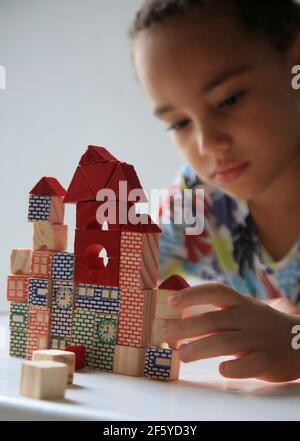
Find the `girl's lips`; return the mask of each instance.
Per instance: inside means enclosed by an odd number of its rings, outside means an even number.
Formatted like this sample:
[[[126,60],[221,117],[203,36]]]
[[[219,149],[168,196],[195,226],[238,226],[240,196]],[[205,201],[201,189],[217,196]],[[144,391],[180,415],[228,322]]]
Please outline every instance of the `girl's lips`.
[[[244,163],[236,167],[221,171],[221,170],[215,172],[213,178],[214,176],[215,181],[219,182],[220,183],[226,183],[231,182],[235,180],[248,168],[249,164],[250,163]]]

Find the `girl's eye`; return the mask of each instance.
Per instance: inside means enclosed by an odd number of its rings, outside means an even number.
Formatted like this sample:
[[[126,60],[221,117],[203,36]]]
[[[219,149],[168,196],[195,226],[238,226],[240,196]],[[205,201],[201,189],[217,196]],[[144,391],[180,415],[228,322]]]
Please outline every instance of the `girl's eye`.
[[[229,97],[220,103],[218,107],[222,110],[223,109],[228,107],[232,107],[237,104],[240,100],[246,93],[246,91],[242,91]]]
[[[169,131],[173,130],[177,131],[182,129],[188,125],[189,124],[189,120],[185,119],[187,120],[183,120],[178,122],[174,124],[168,128],[166,129]]]

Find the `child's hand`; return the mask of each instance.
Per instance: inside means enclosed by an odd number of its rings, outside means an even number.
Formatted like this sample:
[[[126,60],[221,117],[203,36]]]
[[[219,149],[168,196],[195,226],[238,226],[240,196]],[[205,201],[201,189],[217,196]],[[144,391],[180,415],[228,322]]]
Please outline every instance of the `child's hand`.
[[[170,306],[183,309],[196,305],[216,305],[220,310],[206,313],[195,317],[186,318],[174,323],[168,323],[167,330],[169,337],[162,333],[163,338],[170,343],[195,337],[201,337],[179,347],[179,358],[184,362],[189,362],[201,359],[231,355],[239,357],[231,361],[222,362],[219,367],[222,376],[232,378],[246,378],[255,377],[267,381],[279,382],[295,380],[300,377],[300,352],[292,348],[292,328],[296,325],[300,325],[300,317],[279,311],[264,303],[253,298],[241,295],[229,287],[216,283],[208,283],[183,290],[169,299]]]

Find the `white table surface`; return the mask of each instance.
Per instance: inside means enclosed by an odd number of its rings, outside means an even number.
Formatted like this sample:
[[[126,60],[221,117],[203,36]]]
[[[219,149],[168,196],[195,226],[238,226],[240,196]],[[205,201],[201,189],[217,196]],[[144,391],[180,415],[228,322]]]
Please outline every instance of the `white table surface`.
[[[67,389],[64,401],[42,401],[24,398],[18,394],[21,360],[8,357],[8,317],[0,314],[0,420],[112,420],[175,421],[186,420],[300,420],[300,382],[277,385],[254,380],[225,380],[218,373],[218,366],[220,359],[208,360],[181,365],[180,379],[175,382],[162,382],[105,373],[83,371],[75,374],[74,385]]]

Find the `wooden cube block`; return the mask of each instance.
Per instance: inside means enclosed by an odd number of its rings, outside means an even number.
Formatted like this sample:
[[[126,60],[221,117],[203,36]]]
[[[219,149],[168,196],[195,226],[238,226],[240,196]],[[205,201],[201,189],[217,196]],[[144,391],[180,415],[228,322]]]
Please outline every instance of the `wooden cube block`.
[[[54,361],[64,363],[68,366],[68,384],[73,384],[73,379],[75,368],[75,353],[71,352],[64,351],[58,350],[53,350],[39,350],[33,352],[32,361],[40,361],[38,360],[46,361]]]
[[[147,349],[145,359],[145,366],[144,373],[145,377],[152,379],[165,380],[177,380],[179,376],[180,366],[180,361],[178,351],[170,349],[158,348],[154,348],[152,347]]]
[[[10,266],[10,270],[11,274],[16,275],[29,275],[31,270],[31,262],[32,250],[30,249],[15,249],[11,251]]]
[[[31,266],[31,273],[32,277],[37,278],[51,279],[52,265],[52,259],[53,253],[49,251],[33,251],[32,255]]]
[[[166,345],[166,340],[161,337],[161,333],[162,329],[166,326],[168,322],[174,323],[177,320],[169,320],[157,318],[155,318],[152,329],[151,340],[151,346],[155,346],[159,348],[165,347]],[[178,341],[173,341],[171,342],[173,343],[169,342],[168,346],[172,349],[178,349],[180,342]]]
[[[64,211],[65,209],[63,201],[63,197],[58,196],[36,195],[29,195],[29,203],[28,222],[49,222],[53,224],[63,224],[64,220]]]
[[[29,292],[29,284],[30,276],[16,275],[9,275],[7,279],[7,301],[14,303],[26,303],[28,302]]]
[[[67,248],[67,239],[68,229],[67,225],[54,225],[47,222],[38,222],[33,224],[33,248],[38,251],[42,250],[57,251],[65,251]]]
[[[69,368],[66,364],[53,361],[29,361],[22,364],[21,373],[20,394],[29,397],[37,399],[63,399],[67,385]]]
[[[184,310],[176,308],[170,307],[168,304],[168,298],[176,294],[176,292],[171,290],[164,290],[158,289],[157,292],[157,299],[156,303],[155,316],[156,318],[167,319],[181,319],[186,316],[186,312]]]
[[[143,376],[145,359],[145,348],[138,348],[125,346],[121,346],[117,345],[115,349],[114,364],[113,369],[113,373],[118,374],[138,377]]]

